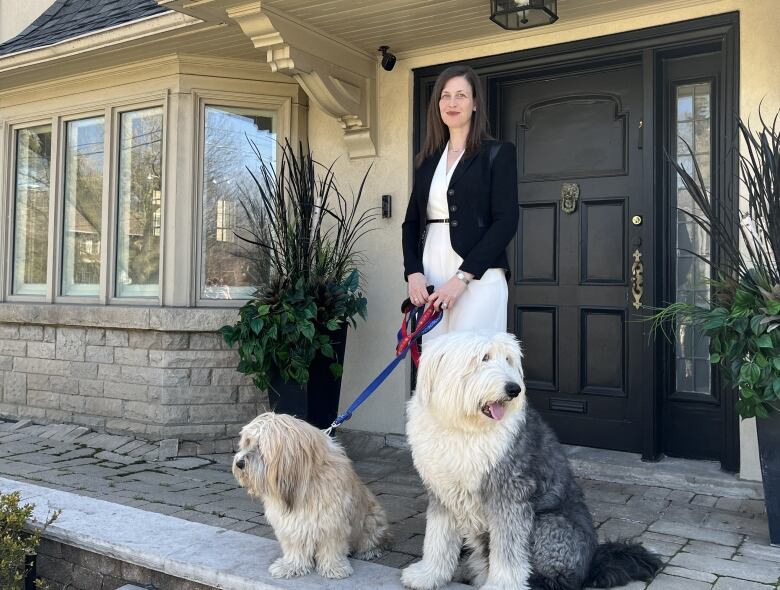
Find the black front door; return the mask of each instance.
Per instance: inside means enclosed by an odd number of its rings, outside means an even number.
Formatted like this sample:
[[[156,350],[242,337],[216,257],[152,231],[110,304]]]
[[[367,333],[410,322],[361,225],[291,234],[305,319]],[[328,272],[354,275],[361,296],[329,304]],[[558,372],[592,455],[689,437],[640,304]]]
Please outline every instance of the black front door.
[[[644,302],[642,274],[646,253],[653,251],[653,237],[647,230],[653,210],[643,195],[643,78],[641,61],[597,69],[526,79],[508,77],[495,81],[490,93],[498,98],[500,136],[517,144],[520,214],[518,234],[513,246],[514,270],[510,293],[510,329],[522,340],[529,399],[566,443],[638,452],[642,450],[641,400],[648,395],[647,372],[652,369],[637,306]]]

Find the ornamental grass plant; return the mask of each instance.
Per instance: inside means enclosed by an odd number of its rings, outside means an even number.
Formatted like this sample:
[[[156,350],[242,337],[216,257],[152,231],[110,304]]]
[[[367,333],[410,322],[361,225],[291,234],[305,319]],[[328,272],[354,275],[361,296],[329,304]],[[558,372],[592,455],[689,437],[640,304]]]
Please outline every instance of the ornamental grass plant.
[[[740,181],[733,193],[710,196],[695,156],[690,172],[670,157],[675,169],[698,208],[698,212],[681,211],[692,219],[710,239],[710,255],[692,254],[711,267],[711,298],[704,302],[678,302],[661,309],[652,318],[654,327],[667,333],[681,322],[697,325],[710,340],[710,363],[719,365],[724,376],[738,391],[737,410],[742,417],[767,417],[772,410],[780,410],[780,277],[780,130],[778,126],[779,112],[771,123],[759,115],[760,125],[754,132],[746,122],[739,121],[738,126],[743,145],[740,157]]]
[[[258,170],[250,170],[257,191],[242,196],[240,201],[248,222],[235,236],[257,247],[264,258],[260,265],[268,267],[268,280],[240,310],[238,322],[220,329],[228,345],[237,345],[240,359],[237,371],[251,376],[257,388],[267,389],[273,374],[278,374],[285,382],[292,380],[302,385],[307,383],[311,364],[317,354],[333,360],[330,367],[333,376],[340,377],[343,360],[335,357],[334,338],[346,323],[356,328],[356,316],[366,318],[367,300],[361,288],[360,266],[364,260],[357,243],[369,231],[377,215],[375,209],[362,209],[366,181],[370,170],[366,172],[356,193],[349,199],[338,186],[332,164],[328,167],[318,163],[310,152],[301,145],[296,150],[286,141],[280,148],[279,165],[275,166],[252,144],[259,166]]]

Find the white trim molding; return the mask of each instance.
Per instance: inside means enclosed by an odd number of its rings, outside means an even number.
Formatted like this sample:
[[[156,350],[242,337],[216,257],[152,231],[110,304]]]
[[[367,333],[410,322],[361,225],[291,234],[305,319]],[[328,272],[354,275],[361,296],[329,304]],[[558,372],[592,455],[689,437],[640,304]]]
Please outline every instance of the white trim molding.
[[[230,21],[238,25],[244,34],[250,38],[255,48],[265,51],[265,58],[272,71],[290,76],[295,79],[312,101],[341,125],[350,159],[377,156],[376,85],[376,58],[301,23],[277,10],[266,6],[262,0],[241,3],[236,0],[202,0],[197,3],[189,3],[184,0],[158,0],[159,4],[201,19],[207,22]]]

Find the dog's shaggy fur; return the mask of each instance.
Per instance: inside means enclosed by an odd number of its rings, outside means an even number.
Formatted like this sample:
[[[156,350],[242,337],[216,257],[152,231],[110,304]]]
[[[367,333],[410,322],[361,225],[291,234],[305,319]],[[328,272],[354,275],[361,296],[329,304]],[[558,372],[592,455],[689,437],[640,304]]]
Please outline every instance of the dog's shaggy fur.
[[[662,563],[638,544],[608,543],[599,546],[589,510],[558,440],[538,414],[526,403],[520,346],[511,334],[455,333],[427,342],[420,362],[416,393],[408,405],[407,431],[414,462],[428,491],[429,502],[422,560],[404,569],[401,579],[406,586],[417,590],[435,589],[450,581],[455,571],[464,539],[471,552],[468,562],[473,584],[485,590],[578,590],[584,586],[610,587],[652,578]]]
[[[325,433],[303,421],[290,416],[268,412],[260,415],[241,429],[240,449],[234,457],[232,471],[241,486],[264,503],[266,516],[282,548],[283,556],[272,563],[268,571],[276,578],[288,578],[306,575],[314,569],[322,576],[336,579],[350,576],[353,570],[347,558],[349,553],[358,559],[371,559],[380,556],[387,542],[387,520],[384,511],[372,493],[361,483],[343,449]]]

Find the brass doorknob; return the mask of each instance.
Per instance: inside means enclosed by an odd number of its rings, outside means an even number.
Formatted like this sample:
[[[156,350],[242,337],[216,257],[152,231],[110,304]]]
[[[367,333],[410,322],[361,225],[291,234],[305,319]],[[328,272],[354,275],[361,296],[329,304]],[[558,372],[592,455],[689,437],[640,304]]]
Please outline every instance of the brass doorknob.
[[[638,226],[642,224],[643,223],[643,219],[641,215],[636,215],[632,217],[632,223],[634,226]]]

